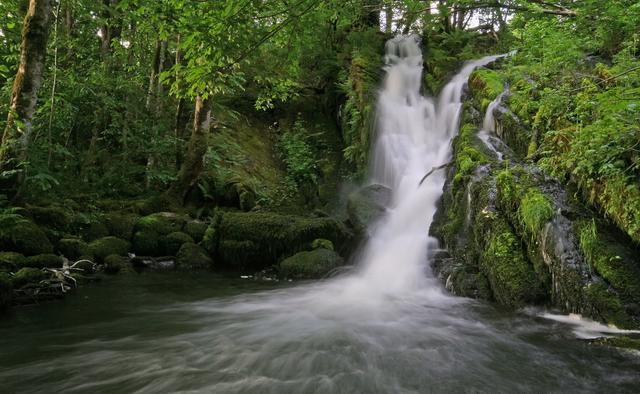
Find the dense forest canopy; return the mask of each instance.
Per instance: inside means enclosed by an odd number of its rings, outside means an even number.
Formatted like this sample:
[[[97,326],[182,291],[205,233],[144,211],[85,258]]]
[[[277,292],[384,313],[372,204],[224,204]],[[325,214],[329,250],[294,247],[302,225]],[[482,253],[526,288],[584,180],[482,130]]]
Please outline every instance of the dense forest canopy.
[[[523,103],[535,124],[557,129],[556,136],[568,127],[588,127],[593,123],[636,125],[638,33],[638,1],[602,1],[482,0],[420,0],[180,1],[111,0],[97,1],[63,0],[6,0],[0,6],[0,97],[3,195],[8,199],[32,196],[45,191],[50,194],[139,195],[155,191],[169,191],[171,195],[182,198],[197,184],[204,185],[201,173],[222,165],[211,137],[216,128],[238,116],[241,107],[266,117],[314,97],[340,128],[344,157],[352,174],[363,175],[368,151],[372,98],[378,81],[382,44],[386,35],[416,33],[422,36],[426,59],[425,89],[434,91],[460,62],[483,53],[517,49],[513,70],[537,81],[536,104]],[[316,182],[318,169],[301,156],[286,157],[294,151],[308,148],[308,136],[298,139],[291,132],[279,151],[292,182]],[[638,170],[634,146],[628,144],[638,135],[630,131],[629,138],[616,147],[627,152],[606,152],[607,170],[613,176],[619,167],[623,178]],[[592,177],[588,163],[566,163],[566,172]],[[604,150],[601,143],[591,148],[588,141],[574,148]],[[597,102],[604,96],[616,98],[598,106]],[[19,73],[19,64],[27,66],[27,76]],[[562,156],[543,157],[544,163]],[[18,102],[11,95],[21,89]],[[598,116],[609,109],[612,116]]]

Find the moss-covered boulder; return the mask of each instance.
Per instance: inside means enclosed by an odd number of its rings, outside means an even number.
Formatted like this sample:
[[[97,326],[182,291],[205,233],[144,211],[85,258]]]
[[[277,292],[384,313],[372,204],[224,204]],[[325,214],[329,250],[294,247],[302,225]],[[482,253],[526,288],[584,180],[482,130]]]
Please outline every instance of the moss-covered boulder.
[[[135,225],[135,231],[149,232],[153,232],[159,235],[166,235],[173,232],[180,231],[187,220],[185,217],[175,213],[167,212],[159,212],[161,213],[156,213],[140,218]]]
[[[70,260],[76,260],[83,256],[90,256],[92,252],[88,244],[83,240],[79,238],[64,238],[59,241],[57,245],[57,249],[59,252]]]
[[[46,278],[47,274],[40,269],[36,268],[26,267],[19,270],[15,274],[12,279],[13,287],[16,288],[20,288],[29,284],[38,283]]]
[[[127,213],[119,213],[110,213],[104,216],[103,221],[107,228],[110,235],[127,240],[131,240],[134,233],[134,228],[136,224],[140,219],[138,215]]]
[[[7,273],[0,272],[0,311],[6,308],[11,305],[12,298],[13,294],[13,283],[11,278]]]
[[[0,250],[18,252],[27,255],[34,255],[53,252],[53,246],[43,231],[37,225],[25,218],[19,215],[4,215],[0,221]]]
[[[194,243],[184,243],[180,248],[176,255],[177,269],[188,270],[211,269],[213,266],[213,261],[209,256],[204,248]]]
[[[321,248],[333,251],[334,247],[333,243],[329,240],[319,238],[321,239],[315,239],[311,244],[312,249],[319,249]]]
[[[284,278],[295,279],[314,279],[321,278],[328,274],[330,271],[343,264],[343,259],[334,251],[322,248],[319,248],[312,251],[308,251],[300,252],[292,256],[285,259],[279,263],[278,268],[279,275]]]
[[[116,274],[120,272],[128,271],[128,263],[126,258],[117,254],[112,254],[104,258],[104,272],[108,274]]]
[[[39,255],[27,257],[24,266],[28,267],[37,268],[62,268],[63,264],[63,259],[59,256],[52,254],[41,254]]]
[[[203,244],[211,256],[224,268],[236,270],[259,270],[276,264],[281,258],[309,248],[313,240],[320,238],[330,240],[338,250],[346,246],[350,240],[351,236],[342,223],[332,218],[317,218],[278,214],[274,213],[242,212],[218,212],[206,232]]]
[[[195,243],[192,237],[187,234],[183,232],[173,232],[161,238],[161,243],[165,254],[169,256],[175,256],[182,245],[186,243]]]
[[[83,238],[88,241],[93,241],[104,237],[109,236],[109,230],[105,224],[100,221],[94,220],[88,224],[84,226],[80,232]]]
[[[197,243],[202,241],[208,226],[208,224],[202,221],[198,220],[191,220],[186,222],[182,230],[183,232],[187,234]]]
[[[25,266],[26,261],[26,257],[20,253],[14,252],[0,252],[0,272],[14,272],[21,267]]]
[[[347,201],[347,212],[351,223],[358,233],[364,234],[368,226],[382,216],[386,211],[387,205],[391,202],[392,194],[391,189],[381,185],[370,185],[350,194]]]
[[[27,206],[26,209],[29,215],[38,225],[61,232],[65,232],[69,231],[73,217],[72,212],[62,207],[56,206],[41,207],[39,206]]]
[[[118,237],[109,236],[108,237],[104,237],[94,241],[89,244],[89,247],[92,253],[99,262],[103,262],[106,257],[113,254],[122,256],[127,254],[131,247],[131,245],[128,241],[117,238]]]
[[[161,254],[160,241],[160,235],[152,231],[137,231],[133,237],[133,250],[137,255],[150,256],[155,256]]]

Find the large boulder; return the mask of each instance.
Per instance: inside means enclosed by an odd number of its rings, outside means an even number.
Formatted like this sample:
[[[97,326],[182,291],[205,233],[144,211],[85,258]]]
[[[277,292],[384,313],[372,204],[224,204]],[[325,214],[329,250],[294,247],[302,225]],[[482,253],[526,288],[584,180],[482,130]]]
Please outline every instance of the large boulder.
[[[63,259],[59,256],[52,254],[41,254],[39,255],[27,257],[24,266],[28,267],[37,268],[62,268],[63,264]]]
[[[388,187],[378,184],[374,184],[362,188],[357,191],[350,194],[347,201],[347,212],[351,223],[356,231],[361,234],[365,234],[368,226],[384,215],[386,208],[391,201],[392,195],[392,191]]]
[[[213,261],[207,254],[206,250],[194,243],[184,243],[179,250],[176,257],[177,268],[185,270],[211,269],[213,265]]]
[[[92,253],[96,258],[99,262],[103,262],[106,257],[113,254],[122,256],[127,254],[131,246],[129,242],[112,236],[107,236],[94,241],[89,244],[90,249]]]
[[[203,244],[211,256],[224,268],[236,270],[259,270],[276,264],[282,257],[291,255],[297,252],[310,249],[313,241],[319,238],[326,239],[332,242],[338,251],[348,243],[351,235],[342,223],[332,218],[321,218],[305,217],[272,213],[244,212],[218,212],[206,232]]]
[[[138,215],[126,213],[110,213],[104,216],[103,220],[108,230],[110,235],[123,239],[128,240],[132,238],[134,232],[134,228],[139,219]]]
[[[83,240],[79,238],[63,238],[58,242],[57,246],[57,250],[70,260],[78,260],[82,256],[91,256],[91,250],[88,244]]]
[[[26,261],[26,257],[20,253],[14,252],[0,252],[0,272],[14,272],[25,265]]]
[[[34,255],[53,252],[53,246],[43,231],[37,225],[25,218],[19,215],[4,215],[0,221],[0,250],[18,252],[27,255]]]
[[[158,256],[164,253],[161,243],[164,237],[172,233],[179,232],[187,221],[185,217],[174,213],[166,212],[162,212],[146,216],[139,219],[134,228],[135,232],[133,236],[133,249],[136,254],[150,256]]]
[[[328,274],[330,271],[343,264],[343,260],[338,254],[331,250],[323,248],[319,248],[312,251],[308,251],[300,252],[283,260],[278,266],[278,272],[281,277],[292,279],[314,279],[321,278]]]
[[[194,239],[187,234],[182,232],[173,232],[163,237],[161,241],[162,246],[165,254],[169,256],[176,256],[182,245],[188,243],[194,243]]]

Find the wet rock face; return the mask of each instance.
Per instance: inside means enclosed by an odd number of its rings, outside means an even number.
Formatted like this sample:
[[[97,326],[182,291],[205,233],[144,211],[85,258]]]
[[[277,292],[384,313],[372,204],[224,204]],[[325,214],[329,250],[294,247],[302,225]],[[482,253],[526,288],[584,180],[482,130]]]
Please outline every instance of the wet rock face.
[[[347,201],[347,211],[349,219],[355,230],[360,234],[365,234],[368,226],[384,215],[386,208],[391,201],[392,195],[392,190],[386,186],[375,184],[364,187],[357,191],[350,194]]]

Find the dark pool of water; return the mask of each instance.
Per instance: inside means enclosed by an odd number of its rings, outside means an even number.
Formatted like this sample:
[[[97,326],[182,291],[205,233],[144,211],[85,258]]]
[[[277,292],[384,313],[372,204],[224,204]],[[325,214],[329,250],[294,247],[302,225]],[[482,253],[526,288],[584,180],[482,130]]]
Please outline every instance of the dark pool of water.
[[[329,283],[288,285],[224,278],[211,274],[146,274],[119,276],[85,287],[63,301],[18,308],[11,314],[0,317],[0,393],[154,393],[179,392],[230,393],[635,393],[640,392],[640,359],[639,354],[593,345],[576,338],[569,325],[523,314],[500,311],[491,306],[442,294],[438,289],[405,296],[372,296],[350,279],[334,279]]]

